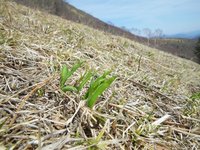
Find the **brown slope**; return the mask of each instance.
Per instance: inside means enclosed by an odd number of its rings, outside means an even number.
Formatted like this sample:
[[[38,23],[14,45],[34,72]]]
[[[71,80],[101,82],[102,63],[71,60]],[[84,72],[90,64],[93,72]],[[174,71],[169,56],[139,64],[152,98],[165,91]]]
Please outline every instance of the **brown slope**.
[[[199,99],[190,99],[190,95],[199,91],[200,71],[200,65],[148,47],[140,43],[116,36],[112,36],[103,32],[95,30],[84,25],[75,23],[49,14],[31,9],[6,0],[0,0],[0,94],[0,149],[89,149],[155,149],[189,149],[192,147],[197,150],[200,146],[199,137]],[[59,81],[60,68],[64,63],[70,68],[78,60],[86,61],[83,65],[66,83],[70,85],[74,85],[85,71],[90,68],[96,70],[97,76],[102,74],[106,70],[113,69],[112,73],[118,77],[118,78],[104,94],[100,97],[92,110],[83,105],[82,97],[89,85],[85,86],[81,93],[68,92],[64,94],[59,87]]]
[[[67,3],[62,0],[13,0],[21,4],[34,8],[47,11],[50,13],[72,21],[86,25],[93,28],[113,34],[113,35],[122,36],[141,43],[146,44],[148,43],[146,38],[138,36],[135,35],[118,27],[108,24],[102,21],[83,11],[76,8],[68,3]],[[154,39],[151,39],[149,45],[150,47],[154,47],[161,50],[178,56],[184,58],[197,62],[198,62],[198,60],[194,53],[194,50],[196,42],[195,40],[179,39],[158,39],[156,45]]]
[[[105,31],[115,35],[121,36],[138,41],[143,42],[145,41],[145,38],[137,36],[133,34],[118,27],[116,27],[112,25],[110,25],[96,18],[91,15],[86,13],[83,11],[76,8],[68,3],[67,3],[62,0],[50,0],[52,1],[46,0],[13,0],[21,4],[34,8],[45,10],[52,14],[60,16],[66,19],[71,20],[75,22],[87,25],[93,28]]]

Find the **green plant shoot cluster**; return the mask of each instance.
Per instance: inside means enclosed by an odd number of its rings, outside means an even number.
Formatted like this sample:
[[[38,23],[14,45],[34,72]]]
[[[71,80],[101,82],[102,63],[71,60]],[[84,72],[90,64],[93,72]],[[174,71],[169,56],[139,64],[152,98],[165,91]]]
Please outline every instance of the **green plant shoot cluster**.
[[[115,76],[108,77],[108,76],[111,72],[112,71],[107,71],[101,76],[96,78],[95,80],[94,75],[95,74],[91,71],[93,70],[86,71],[83,76],[82,75],[78,81],[77,80],[76,86],[65,85],[66,82],[70,76],[72,76],[75,71],[79,68],[80,68],[83,63],[79,61],[69,70],[66,65],[63,66],[61,70],[60,85],[60,87],[63,92],[72,91],[76,92],[80,92],[85,85],[90,81],[90,85],[84,97],[84,98],[87,102],[87,106],[90,108],[92,108],[95,104],[98,98],[112,83],[116,78]]]

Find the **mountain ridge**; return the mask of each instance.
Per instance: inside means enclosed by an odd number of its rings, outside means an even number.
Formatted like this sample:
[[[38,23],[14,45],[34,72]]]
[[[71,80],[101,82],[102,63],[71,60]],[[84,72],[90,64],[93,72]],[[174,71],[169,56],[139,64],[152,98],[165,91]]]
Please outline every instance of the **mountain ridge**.
[[[178,38],[193,39],[198,39],[200,36],[200,30],[196,30],[191,32],[180,33],[168,35],[165,36],[168,38]]]

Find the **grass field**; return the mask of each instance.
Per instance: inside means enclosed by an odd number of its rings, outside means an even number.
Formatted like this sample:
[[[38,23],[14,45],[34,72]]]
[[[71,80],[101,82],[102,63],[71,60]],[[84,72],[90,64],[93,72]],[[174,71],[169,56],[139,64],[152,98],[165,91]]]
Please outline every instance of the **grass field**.
[[[165,149],[200,149],[200,133],[200,100],[197,94],[200,90],[200,65],[191,61],[180,58],[157,50],[127,39],[111,35],[88,27],[83,25],[74,23],[46,13],[30,9],[7,0],[0,0],[0,149],[40,149],[44,150],[55,149],[68,149],[72,150],[79,149]],[[91,69],[96,71],[97,75],[102,75],[105,70],[112,70],[112,75],[117,77],[108,89],[99,97],[97,102],[92,109],[88,108],[85,104],[83,96],[89,85],[86,85],[80,93],[74,92],[64,92],[59,88],[60,78],[60,68],[65,64],[70,68],[79,60],[86,62],[79,68],[67,82],[73,86],[85,71]]]

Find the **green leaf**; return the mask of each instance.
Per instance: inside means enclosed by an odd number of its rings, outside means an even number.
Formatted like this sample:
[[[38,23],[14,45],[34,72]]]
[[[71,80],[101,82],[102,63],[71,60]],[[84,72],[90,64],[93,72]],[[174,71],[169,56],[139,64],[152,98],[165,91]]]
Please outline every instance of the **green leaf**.
[[[99,85],[96,89],[88,98],[87,102],[87,106],[90,108],[92,108],[96,102],[98,97],[107,89],[116,78],[117,77],[112,77],[108,79]]]
[[[61,89],[62,88],[69,77],[69,73],[68,69],[66,65],[64,65],[61,70],[60,84]]]
[[[73,91],[77,92],[78,91],[76,87],[72,86],[64,86],[63,88],[62,86],[62,91],[65,92],[69,91]]]
[[[91,85],[93,89],[95,89],[103,82],[104,82],[105,79],[107,75],[111,73],[111,71],[105,71],[107,72],[103,72],[105,73],[100,77],[96,79],[92,85]]]
[[[83,63],[83,61],[80,61],[75,64],[73,66],[70,71],[69,76],[70,77],[80,66],[81,68],[81,66]]]
[[[88,81],[89,81],[93,74],[92,73],[90,69],[88,72],[85,72],[84,76],[81,78],[79,86],[77,87],[78,91],[82,91],[81,90]]]
[[[90,93],[91,93],[93,89],[92,90],[92,85],[94,82],[94,77],[93,77],[90,83],[89,89],[87,91],[84,96],[84,99],[87,99],[88,98]]]
[[[195,100],[193,99],[199,99],[200,101],[200,92],[196,93],[194,93],[191,97],[191,99]]]
[[[84,62],[79,62],[81,61],[77,62],[78,63],[74,64],[70,71],[68,69],[66,65],[63,65],[63,66],[61,70],[60,86],[62,90],[63,86],[64,87],[67,80],[82,64]]]
[[[96,90],[98,86],[106,80],[106,76],[112,72],[110,71],[105,71],[107,72],[103,72],[105,73],[100,77],[95,80],[96,81],[92,80],[91,82],[89,90],[87,91],[85,95],[85,99],[86,99],[91,96],[92,93]]]

